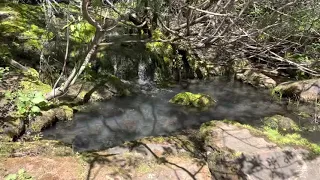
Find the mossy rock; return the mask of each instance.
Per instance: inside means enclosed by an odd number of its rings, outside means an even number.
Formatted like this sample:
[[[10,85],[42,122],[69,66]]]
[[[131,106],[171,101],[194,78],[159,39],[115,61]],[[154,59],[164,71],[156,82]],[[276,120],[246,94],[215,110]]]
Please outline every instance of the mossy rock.
[[[60,142],[52,140],[35,140],[37,141],[25,142],[4,142],[0,143],[0,158],[3,157],[15,157],[16,155],[20,155],[24,154],[26,155],[33,154],[45,156],[74,156],[75,154],[70,146],[68,146]]]
[[[8,50],[4,57],[0,57],[3,58],[8,57],[15,58],[21,56],[31,58],[35,55],[40,55],[40,52],[43,47],[41,42],[45,38],[50,37],[45,29],[45,22],[44,13],[41,6],[35,6],[24,4],[8,3],[0,2],[0,13],[9,15],[8,17],[3,19],[0,23],[0,36],[3,42],[10,41],[10,45],[8,46]],[[0,43],[0,47],[3,45]]]
[[[56,117],[56,113],[53,109],[46,111],[42,111],[40,116],[37,116],[34,121],[33,120],[30,124],[29,130],[32,132],[42,132],[40,131],[50,126],[58,120]]]
[[[203,108],[208,107],[214,105],[216,101],[210,96],[205,94],[201,94],[201,93],[196,94],[189,92],[183,92],[174,96],[169,102],[172,103],[181,105],[186,106],[198,108]]]
[[[51,86],[40,81],[39,76],[39,74],[35,69],[29,68],[28,71],[24,72],[23,71],[24,77],[20,83],[20,86],[22,93],[28,93],[37,91],[42,93],[45,94],[51,91],[52,90]]]
[[[314,102],[319,100],[320,98],[320,79],[311,79],[309,80],[295,81],[282,83],[275,87],[272,92],[273,95],[278,95],[281,97],[286,97],[291,98],[295,100],[299,100],[305,102]]]
[[[72,120],[73,116],[73,109],[65,105],[63,106],[51,109],[46,111],[42,111],[41,114],[42,115],[37,116],[31,123],[29,129],[32,132],[41,132],[41,130],[42,130],[49,127],[53,124],[58,121]]]
[[[207,163],[211,173],[215,175],[214,177],[217,179],[235,179],[233,180],[242,179],[239,175],[241,170],[241,164],[237,163],[238,158],[236,157],[231,153],[227,151],[219,150],[213,150],[207,157]]]
[[[266,128],[270,128],[276,130],[277,130],[280,132],[291,132],[300,131],[300,129],[298,125],[291,119],[290,118],[279,115],[274,115],[276,116],[268,117],[264,118],[264,122],[263,120],[264,126]]]
[[[17,137],[23,132],[24,128],[24,123],[23,119],[19,118],[10,117],[12,118],[5,120],[4,124],[2,126],[4,127],[0,127],[0,141],[7,142],[11,141],[15,138]]]
[[[236,79],[240,80],[244,82],[252,85],[257,87],[272,88],[276,86],[276,81],[260,72],[258,72],[251,70],[247,70],[243,73],[237,73],[236,75]]]

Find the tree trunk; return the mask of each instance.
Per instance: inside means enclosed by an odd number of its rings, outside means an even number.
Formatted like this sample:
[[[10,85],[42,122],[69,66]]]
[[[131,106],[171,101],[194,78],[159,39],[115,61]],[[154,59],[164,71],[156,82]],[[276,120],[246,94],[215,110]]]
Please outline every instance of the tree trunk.
[[[97,51],[98,46],[103,39],[104,37],[104,32],[100,31],[97,28],[95,35],[95,36],[91,44],[83,62],[80,67],[81,68],[75,67],[74,67],[71,73],[65,82],[59,87],[54,89],[45,96],[46,99],[49,100],[60,96],[67,92],[68,88],[75,83],[75,82],[78,78],[80,74],[81,75],[85,68],[92,59],[96,53]]]

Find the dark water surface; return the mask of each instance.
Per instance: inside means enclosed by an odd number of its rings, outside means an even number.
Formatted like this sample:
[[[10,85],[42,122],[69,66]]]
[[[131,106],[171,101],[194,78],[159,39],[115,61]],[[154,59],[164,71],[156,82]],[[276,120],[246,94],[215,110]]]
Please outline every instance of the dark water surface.
[[[290,115],[285,106],[281,105],[272,98],[268,90],[254,88],[248,85],[238,82],[222,78],[218,78],[210,81],[193,84],[186,90],[183,90],[178,87],[170,89],[152,89],[131,97],[115,98],[106,102],[101,102],[89,104],[86,111],[75,114],[74,120],[69,122],[59,122],[54,126],[48,129],[43,132],[44,138],[49,139],[55,139],[73,145],[74,148],[79,151],[103,149],[121,144],[125,141],[133,140],[148,136],[161,135],[166,135],[184,129],[199,127],[203,123],[212,120],[230,119],[249,124],[259,124],[263,117],[277,114]],[[217,101],[216,106],[210,108],[206,111],[201,112],[189,109],[168,103],[169,99],[178,93],[184,91],[189,91],[195,93],[205,93],[214,97]]]

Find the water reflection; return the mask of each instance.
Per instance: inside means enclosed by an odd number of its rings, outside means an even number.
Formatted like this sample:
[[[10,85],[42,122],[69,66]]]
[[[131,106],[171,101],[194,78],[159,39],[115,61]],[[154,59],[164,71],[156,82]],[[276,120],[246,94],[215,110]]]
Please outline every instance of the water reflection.
[[[217,100],[217,104],[206,111],[201,112],[174,105],[167,102],[175,95],[182,90],[178,87],[168,90],[154,89],[146,93],[142,93],[132,97],[117,98],[106,102],[101,102],[88,105],[87,112],[77,113],[72,122],[61,122],[51,128],[44,131],[44,137],[50,139],[56,139],[73,145],[75,149],[79,151],[88,150],[96,150],[111,147],[122,143],[126,141],[132,140],[147,136],[156,135],[165,135],[180,130],[199,126],[202,123],[215,119],[230,119],[251,124],[259,123],[262,117],[278,114],[283,114],[287,112],[284,107],[274,101],[270,96],[268,91],[254,88],[237,82],[233,82],[226,79],[219,78],[209,82],[202,82],[191,85],[187,91],[196,93],[199,92],[208,94],[212,96]]]

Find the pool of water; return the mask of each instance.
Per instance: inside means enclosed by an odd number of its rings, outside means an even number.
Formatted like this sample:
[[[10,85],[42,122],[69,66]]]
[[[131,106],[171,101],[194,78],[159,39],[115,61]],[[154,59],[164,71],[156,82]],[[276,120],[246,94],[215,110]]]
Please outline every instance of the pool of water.
[[[65,122],[60,122],[43,132],[44,138],[58,140],[72,145],[76,151],[99,150],[115,146],[121,144],[125,141],[133,140],[148,136],[161,135],[168,135],[179,130],[198,127],[203,123],[212,120],[216,120],[229,119],[253,125],[258,125],[263,117],[279,114],[293,116],[286,107],[273,99],[268,90],[261,89],[257,89],[245,84],[225,78],[217,78],[212,80],[200,82],[190,85],[188,89],[182,89],[178,87],[167,89],[156,89],[152,88],[141,92],[136,95],[128,97],[117,98],[104,102],[100,102],[88,104],[85,112],[76,113],[73,121]],[[176,94],[184,91],[189,91],[195,93],[205,93],[210,95],[217,100],[216,105],[205,111],[199,111],[171,104],[168,101]]]

